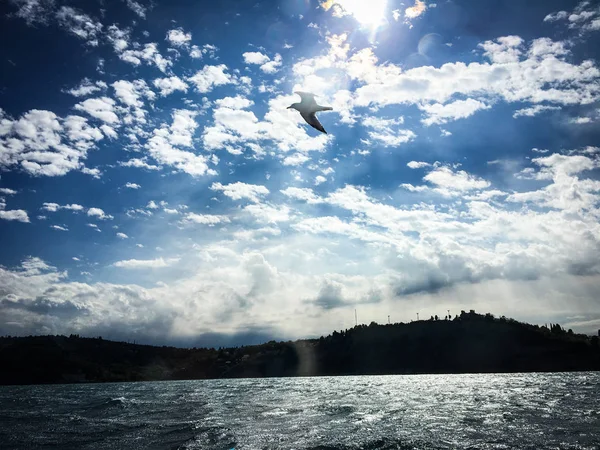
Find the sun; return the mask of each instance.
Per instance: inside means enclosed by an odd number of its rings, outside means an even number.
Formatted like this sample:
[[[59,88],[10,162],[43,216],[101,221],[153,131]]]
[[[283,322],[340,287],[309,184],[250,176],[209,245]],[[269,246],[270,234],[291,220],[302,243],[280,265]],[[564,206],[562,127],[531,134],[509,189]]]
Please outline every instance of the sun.
[[[387,0],[326,0],[321,6],[326,10],[333,9],[334,16],[342,16],[350,14],[362,25],[368,27],[373,28],[379,25],[384,21],[387,4]]]

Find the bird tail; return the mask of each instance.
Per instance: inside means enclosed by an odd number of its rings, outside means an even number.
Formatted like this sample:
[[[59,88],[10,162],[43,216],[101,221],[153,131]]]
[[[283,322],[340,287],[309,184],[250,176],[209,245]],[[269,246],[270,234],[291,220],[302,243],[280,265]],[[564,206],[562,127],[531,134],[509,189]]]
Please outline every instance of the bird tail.
[[[333,110],[333,108],[328,106],[318,106],[317,112],[318,111],[328,111]]]

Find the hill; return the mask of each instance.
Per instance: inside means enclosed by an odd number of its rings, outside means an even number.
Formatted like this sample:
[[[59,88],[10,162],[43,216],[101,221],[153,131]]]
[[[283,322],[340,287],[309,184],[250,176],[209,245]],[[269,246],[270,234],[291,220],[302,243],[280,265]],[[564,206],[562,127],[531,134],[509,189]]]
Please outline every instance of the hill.
[[[386,374],[569,371],[600,370],[600,352],[599,339],[566,331],[557,324],[547,327],[527,324],[503,317],[495,319],[491,314],[482,315],[463,312],[452,320],[431,320],[383,325],[361,325],[320,338],[285,342],[270,342],[260,345],[221,349],[189,349],[132,344],[95,338],[55,336],[0,337],[0,384],[24,384],[226,378],[237,377],[308,376],[366,374]]]

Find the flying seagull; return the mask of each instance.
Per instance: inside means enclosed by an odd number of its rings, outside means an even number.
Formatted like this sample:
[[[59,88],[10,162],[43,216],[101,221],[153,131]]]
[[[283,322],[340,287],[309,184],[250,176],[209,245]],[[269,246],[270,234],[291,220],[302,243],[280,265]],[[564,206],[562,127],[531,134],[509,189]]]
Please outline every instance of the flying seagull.
[[[301,102],[293,104],[286,109],[294,109],[298,111],[306,122],[314,128],[326,134],[327,133],[322,125],[316,117],[316,113],[320,111],[329,111],[333,109],[332,107],[321,106],[317,104],[314,98],[316,96],[311,93],[299,91],[293,92],[301,97]]]

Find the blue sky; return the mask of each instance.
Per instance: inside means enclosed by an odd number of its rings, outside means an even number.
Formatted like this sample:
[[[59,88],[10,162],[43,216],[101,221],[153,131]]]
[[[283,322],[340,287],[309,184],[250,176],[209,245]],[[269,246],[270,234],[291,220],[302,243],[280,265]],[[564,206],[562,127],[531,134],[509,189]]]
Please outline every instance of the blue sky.
[[[78,334],[155,343],[225,345],[314,336],[354,325],[354,309],[362,322],[404,321],[472,309],[539,323],[558,322],[576,331],[592,333],[600,327],[600,130],[600,6],[598,2],[542,1],[412,1],[300,0],[253,2],[66,2],[59,0],[9,0],[0,6],[0,236],[0,334]],[[289,105],[299,100],[295,90],[309,91],[334,111],[318,114],[328,135],[308,127]]]

